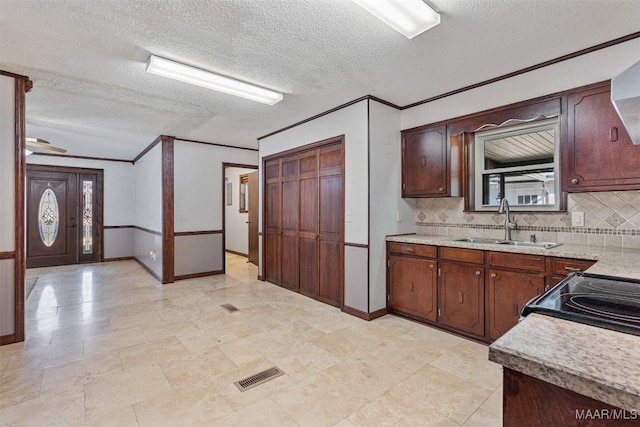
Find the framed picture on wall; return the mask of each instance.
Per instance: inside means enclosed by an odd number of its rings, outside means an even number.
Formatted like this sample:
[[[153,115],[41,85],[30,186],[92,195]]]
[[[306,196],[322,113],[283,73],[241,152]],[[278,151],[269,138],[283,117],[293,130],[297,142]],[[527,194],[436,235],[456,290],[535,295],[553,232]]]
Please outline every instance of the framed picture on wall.
[[[226,205],[228,206],[232,206],[232,183],[230,182],[228,182],[226,186]]]
[[[239,208],[239,213],[244,213],[248,212],[247,205],[247,200],[248,178],[248,174],[240,174]]]

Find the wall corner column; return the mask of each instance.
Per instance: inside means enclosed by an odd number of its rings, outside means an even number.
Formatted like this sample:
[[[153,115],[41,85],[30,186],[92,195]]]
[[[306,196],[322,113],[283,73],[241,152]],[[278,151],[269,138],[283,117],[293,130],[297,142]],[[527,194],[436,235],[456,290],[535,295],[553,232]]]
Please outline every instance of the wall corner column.
[[[174,137],[161,135],[162,151],[162,235],[162,250],[163,254],[162,261],[162,283],[167,284],[175,281],[174,223]]]

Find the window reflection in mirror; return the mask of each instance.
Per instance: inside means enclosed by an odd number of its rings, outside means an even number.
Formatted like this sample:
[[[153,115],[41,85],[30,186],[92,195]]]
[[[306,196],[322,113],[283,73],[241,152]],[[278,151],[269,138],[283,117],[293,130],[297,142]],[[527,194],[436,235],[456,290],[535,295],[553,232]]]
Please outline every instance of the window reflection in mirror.
[[[558,119],[554,118],[530,123],[476,132],[475,139],[475,206],[476,210],[493,210],[498,208],[502,197],[506,197],[511,207],[515,210],[559,210],[559,175],[558,142],[559,134]]]

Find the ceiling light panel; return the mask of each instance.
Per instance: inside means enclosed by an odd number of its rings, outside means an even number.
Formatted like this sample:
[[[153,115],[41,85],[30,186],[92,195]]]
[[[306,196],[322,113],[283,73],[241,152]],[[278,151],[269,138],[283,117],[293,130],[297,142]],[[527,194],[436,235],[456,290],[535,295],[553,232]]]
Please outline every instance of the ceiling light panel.
[[[440,23],[440,14],[435,11],[422,0],[352,0],[357,4],[406,37],[410,39],[435,26]]]
[[[283,99],[283,94],[231,78],[166,59],[154,55],[150,55],[146,68],[147,72],[225,93],[270,105],[274,105]]]

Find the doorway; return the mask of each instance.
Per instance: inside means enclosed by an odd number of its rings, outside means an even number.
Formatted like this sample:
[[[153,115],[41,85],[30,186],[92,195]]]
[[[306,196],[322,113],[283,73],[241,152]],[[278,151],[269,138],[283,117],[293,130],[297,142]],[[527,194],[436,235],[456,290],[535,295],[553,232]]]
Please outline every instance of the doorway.
[[[26,268],[63,265],[102,261],[103,170],[36,165],[27,165],[26,230]]]
[[[247,261],[257,265],[258,261],[258,177],[257,172],[258,166],[254,165],[223,163],[223,234],[225,254],[224,262],[226,267],[226,252],[245,257]]]

